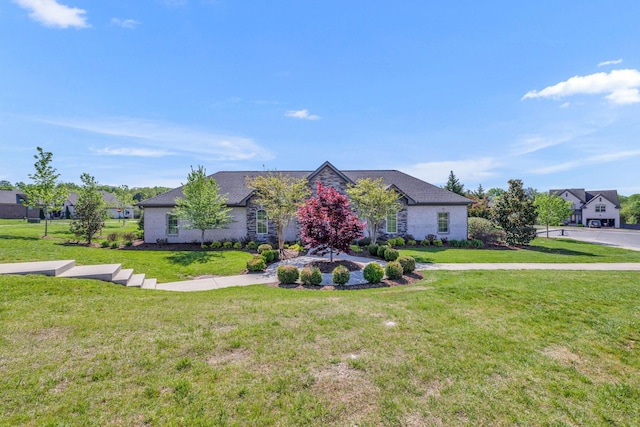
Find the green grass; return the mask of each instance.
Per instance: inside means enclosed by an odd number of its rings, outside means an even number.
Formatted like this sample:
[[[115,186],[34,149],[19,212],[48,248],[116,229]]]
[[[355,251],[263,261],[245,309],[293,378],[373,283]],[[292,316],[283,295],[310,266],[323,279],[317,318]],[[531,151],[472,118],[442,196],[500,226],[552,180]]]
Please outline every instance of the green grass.
[[[0,276],[0,426],[78,425],[97,426],[161,425],[340,425],[483,425],[490,426],[543,425],[563,426],[638,425],[640,418],[640,275],[628,272],[475,272],[430,272],[424,281],[408,286],[360,291],[296,291],[260,286],[191,293],[172,293],[125,288],[100,282],[29,276]]]
[[[400,249],[400,254],[414,257],[417,262],[426,263],[592,263],[596,262],[601,263],[640,262],[640,251],[615,248],[568,239],[560,238],[549,239],[545,238],[536,238],[531,243],[529,247],[520,249],[504,249],[496,250],[425,247],[406,249]]]
[[[42,238],[44,231],[44,224],[27,224],[20,220],[0,220],[0,263],[71,259],[75,259],[78,265],[119,263],[125,268],[132,268],[138,273],[144,273],[149,278],[157,278],[160,283],[182,280],[202,275],[230,275],[239,274],[246,266],[246,262],[252,257],[248,252],[228,250],[222,251],[180,251],[158,250],[112,249],[75,244],[75,238],[69,231],[69,221],[50,221],[48,238]],[[120,233],[137,230],[137,221],[128,221],[124,227],[116,221],[108,221],[103,232],[103,237],[95,239],[96,242],[102,241],[109,233]]]

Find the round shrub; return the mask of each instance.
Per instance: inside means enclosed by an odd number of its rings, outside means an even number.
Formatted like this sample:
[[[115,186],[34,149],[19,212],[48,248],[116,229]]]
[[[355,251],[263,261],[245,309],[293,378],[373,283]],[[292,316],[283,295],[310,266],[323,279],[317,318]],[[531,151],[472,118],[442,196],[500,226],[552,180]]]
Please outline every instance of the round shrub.
[[[274,262],[279,260],[280,256],[280,251],[278,249],[274,249],[272,250],[271,250]]]
[[[369,237],[365,237],[365,238],[360,239],[356,242],[358,246],[365,247],[363,246],[368,246],[371,244],[371,240]]]
[[[233,242],[229,241],[225,241],[223,244],[223,248],[229,249],[233,247]]]
[[[384,254],[387,249],[391,247],[388,246],[386,245],[382,245],[378,247],[377,252],[377,256],[381,258],[384,258]]]
[[[438,239],[433,241],[433,245],[437,247],[442,247],[443,245],[443,241]]]
[[[504,241],[505,236],[504,231],[499,229],[490,221],[484,218],[474,217],[470,217],[468,220],[468,234],[469,238],[481,240],[485,244],[495,244]]]
[[[107,241],[102,241],[101,243],[101,247],[104,248],[108,248],[109,246],[109,242]]]
[[[264,250],[260,253],[267,263],[270,263],[274,261],[275,255],[273,250]]]
[[[398,250],[388,247],[384,252],[384,257],[386,261],[394,261],[398,259],[399,255],[399,254]]]
[[[407,245],[412,246],[416,246],[417,244],[416,240],[411,239],[407,241]]]
[[[256,250],[257,246],[256,242],[252,241],[249,241],[246,246],[246,249],[251,250]]]
[[[406,243],[404,238],[402,237],[399,237],[395,238],[395,245],[393,246],[405,246]]]
[[[384,276],[384,270],[381,265],[375,262],[371,262],[364,267],[363,274],[364,278],[370,283],[379,283]]]
[[[264,257],[260,256],[254,256],[252,259],[247,262],[247,270],[251,272],[260,271],[262,271],[266,269],[266,261]]]
[[[222,243],[219,241],[215,241],[211,243],[210,247],[213,249],[218,249],[222,247]]]
[[[125,242],[125,246],[127,247],[131,247],[133,244],[132,240],[126,240]]]
[[[392,261],[387,263],[385,270],[386,275],[389,279],[394,280],[402,278],[403,273],[403,269],[402,265],[398,262],[396,261]]]
[[[269,244],[260,244],[257,249],[258,253],[262,254],[261,253],[268,250],[272,250],[274,248]]]
[[[416,267],[416,263],[414,258],[410,256],[400,256],[397,261],[400,263],[403,269],[403,274],[408,274],[414,271]]]
[[[300,271],[300,281],[305,285],[312,285],[317,286],[321,284],[323,279],[321,271],[318,267],[303,267]]]
[[[242,242],[238,241],[239,242],[234,243],[233,248],[237,250],[243,249],[242,248]]]
[[[350,272],[344,265],[340,265],[333,269],[332,276],[332,280],[334,284],[340,285],[344,285],[349,282],[350,276]]]
[[[277,276],[281,284],[294,284],[299,277],[299,272],[297,267],[293,265],[280,265],[277,269]]]
[[[484,247],[484,245],[483,241],[478,239],[475,239],[471,241],[471,247],[473,248],[480,249]]]
[[[430,246],[431,242],[427,239],[424,239],[419,243],[423,246]]]
[[[120,245],[119,244],[117,241],[115,241],[111,243],[110,246],[113,249],[118,249]]]
[[[369,254],[372,256],[377,256],[378,247],[379,247],[376,243],[369,245],[368,248]]]

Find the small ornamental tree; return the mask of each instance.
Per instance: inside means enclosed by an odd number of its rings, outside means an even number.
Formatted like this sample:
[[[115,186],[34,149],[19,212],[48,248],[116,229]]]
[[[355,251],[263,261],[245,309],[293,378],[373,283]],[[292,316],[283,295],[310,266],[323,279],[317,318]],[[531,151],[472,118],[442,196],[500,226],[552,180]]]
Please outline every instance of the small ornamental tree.
[[[492,211],[493,220],[503,229],[506,234],[506,243],[510,245],[528,245],[531,240],[535,237],[536,233],[534,226],[536,216],[536,212],[532,197],[524,192],[522,181],[518,179],[513,180],[509,180],[509,189],[497,201]]]
[[[83,185],[79,191],[78,198],[75,207],[75,217],[70,226],[70,231],[79,238],[84,238],[90,245],[93,238],[104,226],[107,213],[105,209],[106,205],[101,194],[97,188],[97,184],[93,176],[83,172],[81,178]]]
[[[38,155],[34,155],[36,162],[34,165],[36,173],[27,175],[34,183],[25,185],[23,189],[26,196],[26,202],[22,202],[27,206],[33,208],[40,208],[45,221],[45,231],[44,235],[48,236],[48,213],[52,210],[57,210],[61,208],[68,195],[66,191],[57,181],[60,175],[58,174],[56,169],[51,166],[53,154],[50,152],[45,152],[41,147],[37,147]]]
[[[271,172],[265,175],[260,175],[253,178],[247,178],[247,187],[253,190],[256,196],[255,202],[265,209],[269,219],[276,226],[278,241],[278,249],[283,252],[284,246],[284,231],[287,227],[292,219],[296,216],[297,209],[308,195],[307,186],[307,181],[303,178],[299,179],[280,173],[273,173]]]
[[[350,208],[347,196],[339,193],[332,187],[325,187],[318,181],[316,195],[308,199],[297,211],[297,219],[300,226],[301,236],[308,248],[315,248],[317,253],[323,255],[330,252],[330,261],[333,261],[333,252],[339,253],[348,251],[352,241],[362,237],[362,232],[365,224],[358,220],[357,216]]]
[[[385,220],[389,214],[393,214],[401,209],[401,205],[398,201],[399,195],[394,191],[386,187],[382,178],[371,180],[369,177],[364,179],[359,179],[355,185],[349,185],[346,191],[355,209],[358,213],[360,218],[365,221],[368,235],[372,243],[376,243],[377,239],[378,227],[381,221]]]
[[[185,228],[201,230],[201,243],[204,243],[204,235],[206,229],[213,229],[222,228],[232,221],[229,214],[230,208],[227,207],[227,196],[218,194],[220,190],[218,185],[214,179],[206,176],[206,170],[200,165],[196,171],[192,167],[188,177],[188,182],[183,187],[183,197],[175,200],[176,205],[174,209],[175,214],[181,219],[187,222]]]
[[[536,210],[538,223],[546,225],[546,233],[548,239],[549,237],[549,225],[560,225],[564,221],[568,219],[573,212],[572,203],[555,194],[539,193],[536,197],[534,203]]]

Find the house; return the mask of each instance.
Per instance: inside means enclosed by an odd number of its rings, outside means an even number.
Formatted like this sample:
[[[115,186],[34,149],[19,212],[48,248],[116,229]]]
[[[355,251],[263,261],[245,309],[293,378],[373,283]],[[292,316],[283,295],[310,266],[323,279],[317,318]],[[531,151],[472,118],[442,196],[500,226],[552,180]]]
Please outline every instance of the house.
[[[396,170],[339,170],[329,162],[325,162],[315,171],[279,171],[286,175],[307,180],[311,189],[319,182],[344,194],[348,184],[355,184],[359,179],[368,178],[374,179],[383,178],[385,184],[400,194],[402,209],[394,215],[389,217],[382,228],[382,232],[386,237],[405,236],[410,235],[417,239],[422,239],[430,234],[451,239],[467,239],[467,208],[473,202],[464,197],[428,183]],[[270,223],[268,215],[254,200],[254,194],[246,185],[246,179],[265,174],[265,171],[222,171],[209,176],[220,186],[220,193],[227,195],[233,221],[226,229],[206,230],[204,240],[211,241],[229,239],[248,239],[256,241],[275,241],[276,235],[275,226]],[[138,203],[144,210],[144,230],[145,242],[152,243],[165,240],[169,243],[188,243],[200,241],[201,235],[200,230],[189,230],[172,212],[175,206],[175,199],[183,196],[181,186],[165,193]],[[299,236],[296,224],[291,224],[285,232],[285,240],[297,240]]]
[[[26,200],[26,196],[22,191],[8,190],[0,190],[0,218],[5,219],[39,218],[39,209],[34,209],[26,207],[22,202]]]
[[[557,189],[548,191],[551,195],[555,194],[572,203],[573,213],[565,222],[569,225],[589,225],[592,220],[599,220],[602,227],[620,227],[620,204],[618,194],[616,190],[593,191],[587,191],[584,189]]]
[[[134,218],[134,210],[133,206],[122,209],[119,213],[117,206],[118,205],[116,197],[112,194],[103,190],[98,191],[102,196],[103,200],[107,206],[106,210],[108,217],[118,219],[123,218]],[[63,204],[59,216],[66,217],[68,210],[68,214],[72,219],[75,214],[75,208],[78,198],[78,194],[74,192],[69,192],[67,198]]]

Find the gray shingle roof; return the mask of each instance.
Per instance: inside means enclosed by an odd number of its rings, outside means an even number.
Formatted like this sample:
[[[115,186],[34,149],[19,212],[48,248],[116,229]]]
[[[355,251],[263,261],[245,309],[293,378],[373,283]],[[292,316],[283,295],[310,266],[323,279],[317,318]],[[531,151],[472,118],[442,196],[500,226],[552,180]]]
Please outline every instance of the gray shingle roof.
[[[22,191],[8,190],[0,190],[0,204],[18,204],[18,197],[16,196],[21,196],[22,198],[26,197]]]
[[[434,205],[451,204],[464,205],[473,203],[470,199],[433,185],[404,173],[396,170],[339,170],[342,174],[355,183],[358,179],[369,178],[373,179],[382,178],[387,186],[394,186],[409,198],[409,204]],[[228,194],[228,205],[233,206],[246,206],[247,200],[253,192],[246,187],[246,178],[268,174],[264,171],[221,171],[209,176],[216,181],[220,188],[220,194]],[[139,203],[143,207],[174,207],[175,199],[183,196],[182,187],[178,187],[167,192]],[[276,171],[296,178],[307,178],[313,174],[317,171]]]
[[[603,190],[597,191],[581,189],[556,189],[548,191],[551,194],[556,194],[560,195],[564,192],[567,191],[571,193],[579,199],[583,204],[587,204],[595,197],[600,196],[604,197],[612,203],[618,208],[620,204],[617,190]]]

